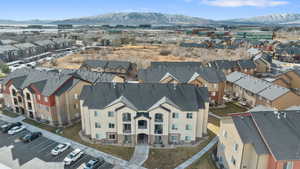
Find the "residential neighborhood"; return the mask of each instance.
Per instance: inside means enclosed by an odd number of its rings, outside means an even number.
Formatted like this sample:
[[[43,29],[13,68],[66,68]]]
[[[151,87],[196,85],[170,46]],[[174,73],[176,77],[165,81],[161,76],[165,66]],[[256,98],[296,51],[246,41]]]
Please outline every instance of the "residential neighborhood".
[[[11,0],[1,2],[0,13],[0,169],[300,169],[300,4],[295,0],[206,0],[122,1],[118,0],[104,1],[91,0],[83,1],[23,1]]]

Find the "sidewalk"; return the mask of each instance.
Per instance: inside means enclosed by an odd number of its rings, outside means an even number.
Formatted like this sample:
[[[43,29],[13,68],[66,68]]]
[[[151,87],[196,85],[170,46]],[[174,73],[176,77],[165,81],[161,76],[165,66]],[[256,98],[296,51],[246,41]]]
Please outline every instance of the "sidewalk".
[[[140,166],[144,165],[143,164],[148,158],[150,148],[149,145],[137,145],[136,144],[134,153],[133,155],[129,162],[130,164],[134,164]]]
[[[185,161],[185,162],[176,167],[175,169],[184,169],[191,165],[199,159],[206,153],[216,144],[217,144],[218,140],[218,137],[217,136],[211,140],[210,143],[199,152],[193,156],[189,159]]]
[[[24,119],[26,119],[22,116],[16,117],[18,118],[13,118],[0,114],[0,120],[2,120],[13,123],[16,122],[21,122],[25,125],[27,129],[33,132],[42,132],[43,136],[54,141],[62,143],[71,143],[72,146],[75,150],[75,148],[79,148],[85,151],[86,153],[87,154],[97,158],[98,157],[102,157],[108,162],[112,164],[117,166],[118,168],[127,169],[135,168],[139,168],[138,166],[134,165],[130,165],[128,161],[124,160],[106,153],[100,151],[90,147],[86,146],[74,141],[61,136],[55,134],[45,130],[39,128],[27,123],[23,122]]]

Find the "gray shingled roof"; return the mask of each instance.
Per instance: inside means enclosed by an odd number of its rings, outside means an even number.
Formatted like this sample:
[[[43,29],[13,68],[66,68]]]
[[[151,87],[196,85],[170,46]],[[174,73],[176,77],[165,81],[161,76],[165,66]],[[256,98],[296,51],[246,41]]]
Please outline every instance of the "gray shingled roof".
[[[19,44],[15,44],[14,46],[20,49],[25,50],[29,48],[34,48],[37,46],[31,43],[21,43]]]
[[[197,68],[202,66],[204,65],[200,62],[151,62],[151,66],[150,66],[151,68],[166,67],[168,68],[173,67],[184,67],[186,68],[197,67]]]
[[[67,86],[71,87],[78,82],[77,80],[82,80],[92,83],[99,82],[99,81],[104,82],[111,82],[115,75],[109,74],[92,72],[80,70],[65,70],[60,72],[58,71],[42,71],[33,69],[24,68],[18,69],[11,73],[4,79],[2,83],[5,84],[11,80],[15,87],[19,89],[23,89],[28,87],[32,85],[37,89],[45,96],[49,96],[55,93],[60,88],[60,93],[66,90]],[[73,79],[78,79],[74,81]],[[70,85],[71,82],[73,85]],[[65,86],[63,85],[68,84]]]
[[[246,74],[236,71],[232,73],[230,73],[230,74],[226,76],[226,79],[227,81],[232,83],[237,81],[246,76]]]
[[[125,61],[106,60],[88,60],[84,61],[83,65],[86,66],[94,68],[100,68],[104,69],[106,68],[110,68],[114,69],[121,68],[128,70],[130,67],[132,63]]]
[[[226,78],[223,72],[221,71],[216,70],[212,68],[202,67],[174,67],[170,66],[172,67],[153,67],[139,71],[138,76],[138,78],[144,81],[144,82],[148,82],[152,83],[159,82],[164,77],[168,74],[169,74],[182,83],[188,83],[191,78],[194,78],[199,76],[201,77],[210,83],[217,83],[221,82],[226,81]]]
[[[269,154],[269,153],[266,146],[263,141],[259,133],[256,128],[255,124],[253,122],[251,117],[243,116],[233,116],[232,118],[235,126],[238,132],[240,137],[244,144],[252,144],[257,154],[261,155],[262,154]]]
[[[300,160],[300,122],[299,124],[300,118],[300,111],[281,111],[281,113],[286,113],[286,118],[282,115],[280,119],[276,118],[276,116],[273,111],[263,112],[259,112],[251,113],[254,121],[263,139],[269,150],[273,155],[276,160]]]
[[[200,88],[190,85],[178,85],[174,86],[173,84],[152,84],[148,83],[144,84],[118,83],[115,84],[111,83],[99,83],[94,86],[84,86],[84,87],[79,98],[84,101],[83,105],[91,109],[102,109],[121,97],[125,100],[130,103],[131,107],[135,107],[139,111],[146,111],[162,99],[168,100],[178,106],[181,110],[188,111],[195,111],[200,108],[204,108],[206,103],[208,102],[208,92],[207,88]]]

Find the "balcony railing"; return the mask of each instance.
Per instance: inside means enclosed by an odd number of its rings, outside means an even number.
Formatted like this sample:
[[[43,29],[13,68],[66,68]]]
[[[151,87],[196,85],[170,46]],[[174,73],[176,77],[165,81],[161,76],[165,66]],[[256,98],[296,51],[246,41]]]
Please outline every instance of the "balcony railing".
[[[123,122],[130,122],[131,120],[131,118],[123,118]]]
[[[155,130],[155,134],[162,134],[164,132],[161,130]]]
[[[139,124],[138,129],[147,129],[147,125],[140,125]]]
[[[131,133],[131,130],[127,129],[129,130],[123,130],[123,133]]]

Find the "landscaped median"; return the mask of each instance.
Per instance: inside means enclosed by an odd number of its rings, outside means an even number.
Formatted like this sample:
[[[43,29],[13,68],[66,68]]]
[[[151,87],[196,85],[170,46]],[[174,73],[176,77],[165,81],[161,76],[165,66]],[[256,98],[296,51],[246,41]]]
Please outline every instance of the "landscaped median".
[[[209,132],[209,136],[207,140],[196,146],[184,147],[179,147],[171,149],[163,148],[165,149],[151,149],[149,155],[148,160],[145,162],[144,167],[151,169],[159,168],[168,169],[172,169],[176,167],[182,163],[187,160],[198,152],[202,150],[215,136],[210,130]],[[201,161],[201,165],[205,166],[209,166],[210,162],[208,158],[203,158]],[[210,169],[212,168],[208,168],[206,169]]]
[[[130,147],[125,147],[109,145],[92,144],[85,142],[80,138],[79,133],[81,129],[81,123],[76,123],[76,124],[69,127],[63,129],[54,127],[44,124],[40,123],[30,119],[25,119],[24,122],[35,126],[48,131],[62,136],[77,142],[84,145],[94,148],[98,150],[112,155],[128,161],[131,157],[134,151],[134,148]],[[60,131],[59,133],[56,131]]]

